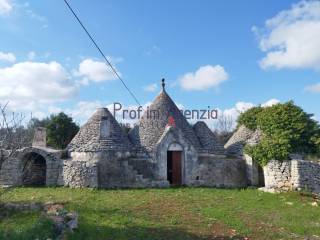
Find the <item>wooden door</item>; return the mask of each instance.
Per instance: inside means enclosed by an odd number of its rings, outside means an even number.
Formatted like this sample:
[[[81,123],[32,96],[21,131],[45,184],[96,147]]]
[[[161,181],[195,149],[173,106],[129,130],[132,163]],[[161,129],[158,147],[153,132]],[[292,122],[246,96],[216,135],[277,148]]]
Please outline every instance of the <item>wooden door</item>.
[[[172,184],[175,185],[181,185],[182,183],[182,174],[181,157],[181,153],[183,152],[177,151],[173,151],[172,154]]]

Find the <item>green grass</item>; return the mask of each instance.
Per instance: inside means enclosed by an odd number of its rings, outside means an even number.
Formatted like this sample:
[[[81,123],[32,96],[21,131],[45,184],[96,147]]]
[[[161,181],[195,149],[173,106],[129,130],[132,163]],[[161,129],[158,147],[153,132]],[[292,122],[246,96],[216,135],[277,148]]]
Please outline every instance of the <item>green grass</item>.
[[[54,238],[53,223],[41,216],[39,212],[25,211],[18,212],[16,211],[9,211],[7,217],[1,220],[0,225],[0,239],[43,239]]]
[[[238,190],[199,188],[152,189],[130,190],[105,190],[54,188],[15,188],[0,195],[2,202],[62,202],[69,211],[77,211],[79,215],[79,228],[74,232],[67,233],[66,239],[181,239],[213,239],[218,236],[224,239],[236,235],[233,239],[242,239],[238,236],[254,239],[303,239],[320,237],[320,207],[315,207],[310,204],[315,200],[311,197],[303,196],[298,193],[291,193],[273,194],[260,192],[254,189]],[[38,211],[22,211],[20,212],[10,212],[5,216],[0,218],[0,239],[40,239],[55,238],[53,224]]]

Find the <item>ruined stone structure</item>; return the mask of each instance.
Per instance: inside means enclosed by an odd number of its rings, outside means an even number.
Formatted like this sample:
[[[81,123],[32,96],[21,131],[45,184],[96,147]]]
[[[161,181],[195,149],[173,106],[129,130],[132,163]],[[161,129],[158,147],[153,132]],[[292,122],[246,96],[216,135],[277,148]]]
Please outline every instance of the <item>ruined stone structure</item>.
[[[282,161],[276,160],[269,161],[267,165],[262,168],[249,156],[243,153],[243,149],[246,144],[254,145],[258,143],[263,135],[260,129],[253,131],[241,125],[225,145],[226,152],[239,156],[243,156],[246,162],[246,171],[248,183],[253,186],[264,186],[262,190],[273,192],[289,191],[294,190],[303,190],[316,193],[320,193],[320,162],[315,162],[303,160],[299,154],[291,154],[290,159]]]
[[[235,187],[258,186],[263,185],[263,171],[252,158],[243,154],[242,149],[245,144],[257,144],[263,135],[260,130],[252,131],[243,126],[238,129],[225,146],[221,145],[214,134],[203,121],[192,125],[188,122],[166,91],[163,83],[163,89],[153,102],[133,129],[127,134],[122,130],[119,124],[107,108],[100,108],[93,115],[81,128],[65,150],[56,150],[46,147],[45,138],[45,129],[40,128],[35,130],[34,143],[32,147],[21,149],[14,158],[5,161],[0,172],[0,185],[54,185],[74,187],[117,188],[166,187],[174,185],[224,187]],[[301,162],[284,164],[280,169],[286,169],[283,174],[273,173],[278,171],[278,167],[270,167],[265,169],[266,185],[275,185],[281,182],[284,187],[290,187],[301,188],[305,185],[313,189],[319,189],[319,177],[315,184],[308,182],[312,174],[319,172],[319,168],[309,163]]]
[[[93,115],[82,127],[66,149],[61,151],[48,148],[45,144],[45,129],[36,129],[33,147],[20,150],[16,157],[5,162],[0,173],[0,185],[60,185],[74,187],[120,188],[139,187],[167,187],[173,185],[232,187],[246,187],[251,181],[247,179],[247,165],[245,160],[241,155],[227,153],[214,134],[204,122],[198,122],[193,126],[188,122],[166,91],[163,81],[163,89],[140,120],[128,134],[124,133],[116,120],[106,108],[100,108]],[[148,116],[152,112],[157,114]]]
[[[300,159],[292,159],[290,160],[282,161],[278,161],[274,160],[269,162],[264,168],[265,184],[265,188],[275,191],[279,191],[300,190],[313,192],[320,193],[320,162],[313,162]]]

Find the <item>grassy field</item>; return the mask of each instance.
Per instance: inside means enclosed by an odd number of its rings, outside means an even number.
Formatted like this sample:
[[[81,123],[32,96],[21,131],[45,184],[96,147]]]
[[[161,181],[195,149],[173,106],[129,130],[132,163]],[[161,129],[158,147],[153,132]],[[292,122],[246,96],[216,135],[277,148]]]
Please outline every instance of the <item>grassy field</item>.
[[[72,233],[68,232],[65,239],[167,239],[195,239],[199,240],[208,239],[319,239],[320,233],[320,207],[312,206],[315,201],[312,197],[297,193],[269,194],[252,189],[240,190],[231,190],[200,188],[147,189],[137,190],[101,190],[57,188],[15,188],[0,195],[2,202],[36,202],[40,203],[53,202],[63,203],[66,209],[70,211],[75,211],[79,213],[79,228]],[[0,215],[0,239],[40,239],[55,238],[53,223],[49,220],[39,211],[32,211],[11,211]]]

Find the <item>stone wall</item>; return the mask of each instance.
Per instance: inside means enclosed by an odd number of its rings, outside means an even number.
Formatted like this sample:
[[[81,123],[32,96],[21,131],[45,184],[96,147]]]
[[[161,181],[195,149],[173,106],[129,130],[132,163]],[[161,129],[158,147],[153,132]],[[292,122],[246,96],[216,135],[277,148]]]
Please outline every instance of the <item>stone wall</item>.
[[[298,190],[307,190],[313,192],[320,193],[320,163],[318,162],[314,162],[302,160],[292,160],[291,163],[291,180],[293,189]]]
[[[154,174],[155,168],[151,162],[151,159],[137,158],[131,157],[127,152],[115,151],[108,150],[110,151],[90,152],[71,152],[71,158],[65,162],[61,175],[63,179],[62,184],[66,186],[77,187],[87,187],[110,188],[131,188],[154,187],[168,187],[168,182],[155,179]]]
[[[277,191],[300,190],[305,190],[313,192],[320,193],[320,163],[303,160],[298,160],[294,159],[294,160],[279,161],[275,160],[270,161],[264,168],[265,184],[266,189],[272,189]]]
[[[156,145],[156,151],[153,158],[153,162],[154,160],[156,165],[155,177],[157,180],[161,180],[166,181],[167,179],[167,152],[171,144],[175,144],[180,145],[183,151],[182,152],[181,166],[183,170],[182,171],[182,184],[187,185],[192,185],[194,180],[196,180],[192,173],[193,170],[198,167],[198,154],[196,150],[190,142],[184,137],[182,133],[179,129],[168,126],[159,140]]]
[[[63,180],[63,184],[64,186],[75,187],[98,187],[98,174],[97,165],[95,162],[75,161],[69,160],[65,160],[63,166],[63,170],[62,174]]]
[[[136,178],[137,172],[133,171],[133,169],[129,164],[128,166],[128,162],[123,159],[117,159],[114,155],[113,157],[112,155],[107,158],[101,159],[98,164],[98,175],[99,187],[104,188],[122,188],[135,187],[136,185]]]
[[[193,171],[193,176],[198,179],[198,183],[194,182],[195,184],[203,186],[217,187],[236,188],[245,187],[247,186],[246,165],[245,161],[242,159],[234,159],[217,157],[213,155],[200,155],[199,158],[199,167]]]
[[[291,161],[282,161],[272,160],[263,168],[264,172],[265,182],[265,187],[269,189],[273,189],[281,191],[287,191],[292,189],[291,178]]]
[[[3,164],[2,168],[0,172],[0,185],[6,185],[10,186],[17,185],[23,185],[23,168],[28,160],[29,161],[27,156],[31,153],[37,154],[41,156],[45,159],[46,163],[46,185],[49,186],[53,185],[57,185],[59,173],[59,169],[61,169],[61,161],[62,151],[50,149],[51,148],[32,147],[28,147],[20,150],[15,157],[6,160]]]
[[[4,162],[0,171],[0,186],[9,186],[20,185],[21,183],[21,173],[19,170],[21,160],[17,158],[10,158],[12,159],[8,159]]]

